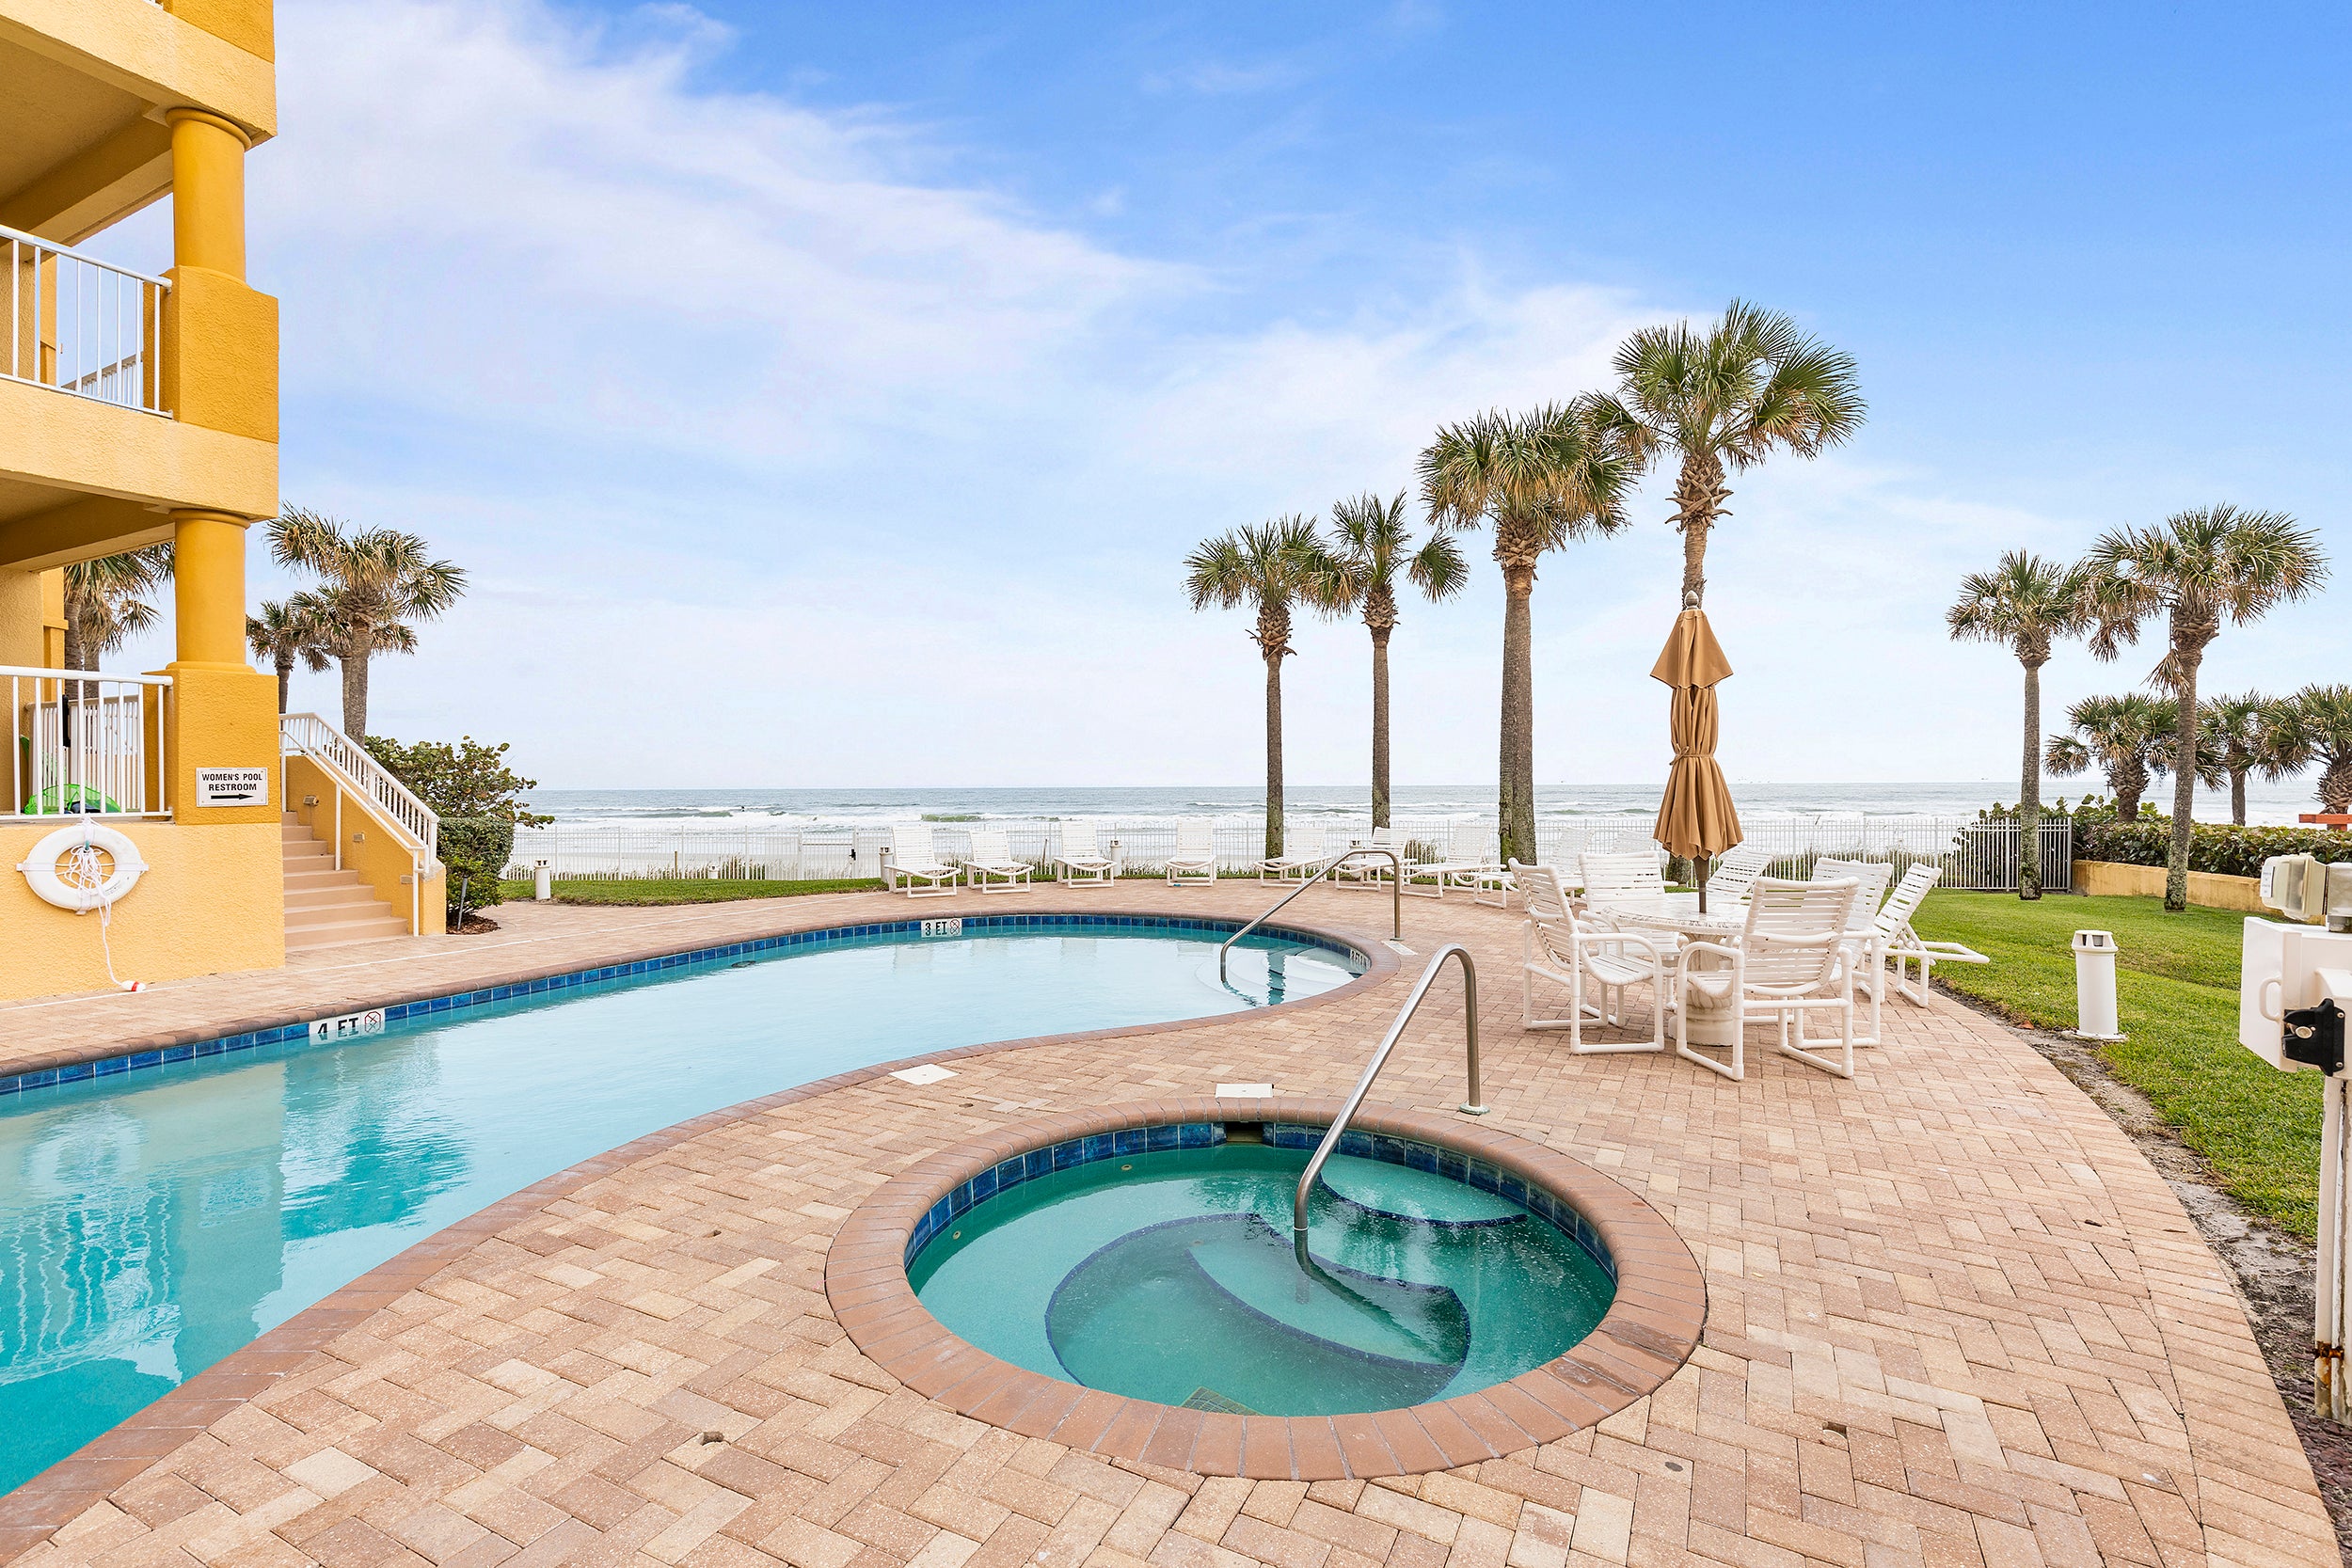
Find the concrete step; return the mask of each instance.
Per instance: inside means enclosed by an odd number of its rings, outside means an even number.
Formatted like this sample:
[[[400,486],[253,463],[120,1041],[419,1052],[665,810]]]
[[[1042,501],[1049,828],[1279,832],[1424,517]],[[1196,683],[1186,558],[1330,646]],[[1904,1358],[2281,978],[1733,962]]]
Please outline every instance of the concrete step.
[[[339,879],[300,886],[289,885],[285,892],[285,905],[290,914],[297,909],[308,910],[356,904],[379,909],[386,908],[371,889],[358,879],[356,873],[327,874]]]
[[[289,864],[314,860],[332,862],[332,847],[313,839],[298,843],[288,840],[281,847],[281,856]]]
[[[286,918],[289,934],[296,930],[312,931],[355,925],[389,924],[398,927],[397,934],[406,934],[407,922],[395,917],[388,907],[371,898],[332,905],[288,909]]]
[[[286,934],[286,946],[289,952],[308,951],[350,943],[405,937],[410,934],[405,921],[385,917],[314,926],[295,926],[290,922]]]
[[[321,862],[314,867],[288,870],[283,877],[287,892],[323,888],[347,888],[358,890],[365,887],[355,870],[334,870],[329,863]]]

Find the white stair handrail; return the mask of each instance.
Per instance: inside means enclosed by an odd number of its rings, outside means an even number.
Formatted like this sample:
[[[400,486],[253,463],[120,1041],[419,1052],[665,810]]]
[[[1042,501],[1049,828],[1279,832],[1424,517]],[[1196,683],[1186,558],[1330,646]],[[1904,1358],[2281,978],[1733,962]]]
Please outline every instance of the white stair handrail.
[[[281,753],[305,755],[326,766],[374,807],[374,815],[407,836],[428,863],[437,860],[438,816],[359,745],[317,714],[310,713],[280,715]]]

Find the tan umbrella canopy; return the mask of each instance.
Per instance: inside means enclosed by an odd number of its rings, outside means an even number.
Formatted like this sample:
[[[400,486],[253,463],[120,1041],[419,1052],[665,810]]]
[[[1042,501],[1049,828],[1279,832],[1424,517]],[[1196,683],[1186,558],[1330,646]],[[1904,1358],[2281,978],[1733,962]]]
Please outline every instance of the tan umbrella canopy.
[[[1674,855],[1702,863],[1701,907],[1705,904],[1704,862],[1742,842],[1742,832],[1725,779],[1713,754],[1719,731],[1715,685],[1733,673],[1702,610],[1692,605],[1681,611],[1651,675],[1672,689],[1669,729],[1675,752],[1654,832],[1655,838]]]

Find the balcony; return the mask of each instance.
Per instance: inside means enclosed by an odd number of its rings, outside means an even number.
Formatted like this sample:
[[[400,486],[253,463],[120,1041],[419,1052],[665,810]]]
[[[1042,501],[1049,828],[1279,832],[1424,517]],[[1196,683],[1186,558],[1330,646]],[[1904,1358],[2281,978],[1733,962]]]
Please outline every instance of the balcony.
[[[5,377],[119,406],[169,417],[162,403],[161,333],[167,280],[135,273],[16,230],[0,228],[0,260],[5,260],[8,333]]]
[[[0,803],[0,822],[26,822],[69,816],[167,817],[162,704],[172,680],[168,676],[103,674],[0,665],[0,690],[5,690],[10,730],[5,773],[9,789]]]

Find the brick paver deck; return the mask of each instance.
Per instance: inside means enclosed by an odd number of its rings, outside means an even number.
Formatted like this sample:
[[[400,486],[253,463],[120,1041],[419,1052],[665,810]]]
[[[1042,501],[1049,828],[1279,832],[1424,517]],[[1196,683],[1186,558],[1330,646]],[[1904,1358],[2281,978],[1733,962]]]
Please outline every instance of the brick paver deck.
[[[1452,1469],[1380,1480],[1250,1481],[1122,1461],[991,1427],[921,1399],[855,1351],[822,1294],[825,1248],[848,1213],[882,1183],[941,1149],[1046,1114],[1210,1094],[1219,1081],[1271,1080],[1283,1094],[1343,1093],[1419,963],[1320,1003],[1165,1030],[961,1055],[952,1079],[920,1087],[874,1071],[701,1118],[550,1180],[401,1259],[188,1385],[154,1420],[124,1429],[0,1504],[0,1552],[33,1564],[534,1568],[561,1562],[831,1568],[1558,1568],[1592,1563],[1777,1565],[2332,1563],[2337,1549],[2310,1472],[2221,1266],[2158,1176],[2096,1106],[2010,1034],[1952,1005],[1888,1009],[1889,1038],[1847,1084],[1754,1048],[1742,1085],[1652,1055],[1569,1058],[1561,1038],[1518,1028],[1518,917],[1453,901],[1407,905],[1406,942],[1467,942],[1482,961],[1488,1124],[1574,1155],[1643,1196],[1673,1223],[1705,1269],[1708,1308],[1700,1350],[1657,1391],[1585,1431]],[[465,986],[908,908],[867,895],[680,911],[520,911],[507,945],[348,950],[342,964],[0,1013],[10,1053],[88,1053],[111,1040]],[[1461,1096],[1458,993],[1445,981],[1375,1098],[1442,1116]],[[1265,893],[1235,886],[969,900],[972,907],[1255,911]],[[1305,921],[1375,938],[1386,912],[1359,895],[1316,891],[1291,907]]]

